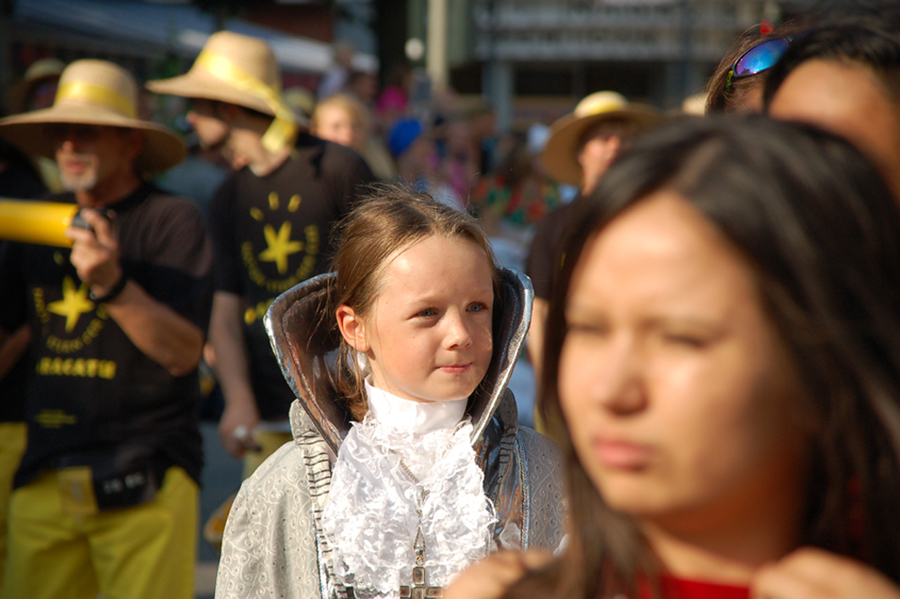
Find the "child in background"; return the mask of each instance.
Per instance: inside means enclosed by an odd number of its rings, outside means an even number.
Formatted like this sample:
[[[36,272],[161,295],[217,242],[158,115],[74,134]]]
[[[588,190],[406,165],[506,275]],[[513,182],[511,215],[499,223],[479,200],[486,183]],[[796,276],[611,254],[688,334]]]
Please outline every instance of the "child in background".
[[[316,136],[360,151],[367,139],[369,126],[368,112],[364,105],[356,99],[344,94],[335,94],[317,104],[312,114],[310,122],[310,132]]]
[[[267,327],[288,380],[299,397],[290,410],[295,441],[282,447],[243,485],[228,520],[217,582],[216,597],[435,597],[463,567],[499,548],[557,547],[560,541],[561,507],[555,450],[544,437],[518,426],[514,399],[505,387],[520,350],[530,310],[530,288],[526,279],[495,267],[487,239],[475,218],[421,195],[390,186],[363,201],[343,223],[333,272],[294,288],[275,301],[267,317]]]
[[[396,176],[397,171],[392,158],[382,143],[372,136],[369,110],[357,99],[347,94],[339,93],[328,97],[317,104],[310,121],[310,130],[313,135],[351,148],[361,155],[379,180],[390,180]]]

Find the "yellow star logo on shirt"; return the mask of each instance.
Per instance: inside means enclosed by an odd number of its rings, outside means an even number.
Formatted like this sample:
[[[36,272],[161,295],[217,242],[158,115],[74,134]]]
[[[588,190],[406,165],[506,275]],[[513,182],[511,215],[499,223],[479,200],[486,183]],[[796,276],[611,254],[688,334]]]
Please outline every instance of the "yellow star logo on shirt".
[[[292,224],[286,220],[281,226],[277,234],[272,226],[268,224],[264,226],[264,234],[268,248],[259,254],[260,261],[275,262],[277,269],[280,274],[286,274],[288,266],[288,257],[293,254],[303,250],[303,243],[299,241],[291,241],[290,236],[291,236]]]
[[[63,299],[50,303],[47,307],[47,311],[61,316],[65,316],[66,322],[65,328],[66,332],[71,332],[74,328],[83,313],[88,312],[94,309],[94,303],[87,299],[88,290],[87,286],[83,284],[77,290],[73,278],[66,276],[63,281]]]

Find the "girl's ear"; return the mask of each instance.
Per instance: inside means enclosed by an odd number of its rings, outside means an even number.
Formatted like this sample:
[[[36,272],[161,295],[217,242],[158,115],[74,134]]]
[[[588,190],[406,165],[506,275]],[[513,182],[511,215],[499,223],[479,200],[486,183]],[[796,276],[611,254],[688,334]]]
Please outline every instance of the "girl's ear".
[[[366,336],[366,330],[364,322],[357,315],[353,309],[346,305],[340,305],[336,311],[336,317],[339,328],[344,339],[351,347],[360,352],[364,353],[369,350],[369,345]]]

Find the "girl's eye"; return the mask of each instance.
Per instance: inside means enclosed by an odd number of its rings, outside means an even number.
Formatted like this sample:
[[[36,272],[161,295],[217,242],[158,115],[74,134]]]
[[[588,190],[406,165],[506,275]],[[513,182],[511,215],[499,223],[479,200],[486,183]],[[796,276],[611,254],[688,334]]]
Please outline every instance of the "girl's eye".
[[[699,349],[705,347],[708,343],[706,339],[695,336],[679,334],[670,334],[665,336],[666,341],[671,344],[682,346],[689,348],[694,348]]]
[[[427,308],[417,313],[417,316],[422,317],[431,317],[436,315],[438,311],[434,308]]]
[[[489,309],[487,305],[479,302],[480,303],[475,303],[469,306],[469,312],[480,312],[485,311]]]
[[[589,323],[573,321],[573,322],[566,322],[566,330],[567,334],[573,334],[593,336],[604,336],[608,331],[608,327],[600,323]]]

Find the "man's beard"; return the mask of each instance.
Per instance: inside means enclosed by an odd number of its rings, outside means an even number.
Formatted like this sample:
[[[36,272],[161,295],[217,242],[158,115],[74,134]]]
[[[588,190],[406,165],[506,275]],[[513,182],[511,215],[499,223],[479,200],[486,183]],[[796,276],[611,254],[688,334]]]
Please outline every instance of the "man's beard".
[[[59,174],[60,178],[60,182],[64,190],[71,192],[87,191],[93,189],[97,182],[97,169],[95,165],[91,165],[79,174],[70,174],[61,168]]]

